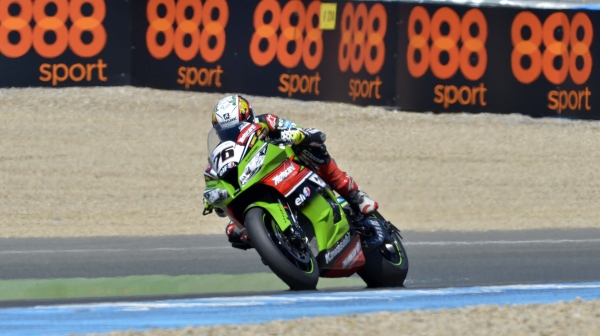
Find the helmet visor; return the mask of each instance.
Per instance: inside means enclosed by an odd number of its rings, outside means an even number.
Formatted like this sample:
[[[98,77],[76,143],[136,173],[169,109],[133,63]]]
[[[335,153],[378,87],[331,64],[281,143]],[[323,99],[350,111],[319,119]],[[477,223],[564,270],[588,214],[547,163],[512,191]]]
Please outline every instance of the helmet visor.
[[[223,142],[228,141],[236,142],[240,134],[240,130],[250,123],[242,122],[232,127],[229,124],[227,128],[224,128],[218,124],[213,127],[209,133],[208,138],[208,150],[209,156],[219,144]]]

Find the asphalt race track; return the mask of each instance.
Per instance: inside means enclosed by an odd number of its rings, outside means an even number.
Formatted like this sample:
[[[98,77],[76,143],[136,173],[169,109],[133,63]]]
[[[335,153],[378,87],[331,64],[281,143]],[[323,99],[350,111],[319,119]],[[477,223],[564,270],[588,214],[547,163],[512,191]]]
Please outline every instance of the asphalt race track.
[[[410,271],[405,285],[409,288],[473,286],[537,283],[600,281],[600,229],[571,229],[567,230],[545,230],[473,232],[402,232],[410,263]],[[254,250],[244,251],[233,249],[229,246],[224,235],[180,236],[137,238],[116,237],[47,239],[0,239],[0,275],[1,279],[104,277],[163,274],[168,275],[206,274],[214,273],[235,274],[270,272],[262,263]]]

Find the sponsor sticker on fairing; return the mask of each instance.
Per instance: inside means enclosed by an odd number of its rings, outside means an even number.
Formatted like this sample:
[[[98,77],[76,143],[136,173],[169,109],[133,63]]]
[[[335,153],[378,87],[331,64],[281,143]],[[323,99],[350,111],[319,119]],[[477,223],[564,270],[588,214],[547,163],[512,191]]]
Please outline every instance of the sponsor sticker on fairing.
[[[310,193],[310,189],[307,185],[303,190],[303,194],[304,196],[309,197],[311,192]]]
[[[303,194],[299,194],[299,195],[295,200],[295,204],[296,206],[300,206],[306,199],[306,198]]]
[[[326,185],[326,184],[316,173],[312,173],[312,175],[307,179],[310,181],[316,184],[321,187],[325,187]]]
[[[224,175],[226,171],[234,167],[235,167],[236,163],[234,162],[230,162],[224,165],[223,165],[219,171],[219,176],[220,176]]]
[[[348,255],[342,262],[342,267],[345,268],[354,262],[359,256],[361,249],[360,241],[357,241],[354,248],[352,250]]]
[[[261,169],[265,159],[266,155],[267,148],[267,144],[264,144],[252,158],[245,167],[243,172],[239,179],[242,186],[244,185]],[[253,141],[257,140],[254,136]]]
[[[247,125],[244,129],[242,129],[241,133],[238,137],[237,142],[240,145],[244,145],[247,141],[250,135],[252,135],[256,130],[260,128],[261,127],[255,124],[249,124],[251,125]]]
[[[272,179],[272,182],[273,180],[275,186],[276,186],[289,176],[295,171],[295,167],[293,165],[288,167]]]
[[[304,187],[302,191],[295,200],[296,207],[297,206],[299,206],[306,201],[311,194],[310,188],[307,186],[305,187]]]
[[[338,256],[348,244],[350,241],[350,233],[349,231],[333,250],[328,251],[325,255],[325,261],[327,264],[331,262],[334,258]]]

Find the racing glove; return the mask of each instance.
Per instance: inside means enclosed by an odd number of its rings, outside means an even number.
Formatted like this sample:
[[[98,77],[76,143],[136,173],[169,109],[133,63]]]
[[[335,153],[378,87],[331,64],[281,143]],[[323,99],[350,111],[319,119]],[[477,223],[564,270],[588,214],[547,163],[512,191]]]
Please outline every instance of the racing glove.
[[[326,138],[326,134],[314,128],[303,128],[302,131],[305,137],[305,141],[304,142],[311,146],[320,146],[325,143]]]
[[[279,138],[270,140],[273,144],[296,145],[302,143],[306,137],[302,130],[291,128],[293,129],[281,130]]]

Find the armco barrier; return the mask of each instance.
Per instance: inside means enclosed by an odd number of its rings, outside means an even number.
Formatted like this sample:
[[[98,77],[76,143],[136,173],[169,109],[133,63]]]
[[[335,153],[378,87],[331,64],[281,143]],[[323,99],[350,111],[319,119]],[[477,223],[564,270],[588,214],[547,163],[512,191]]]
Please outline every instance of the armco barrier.
[[[536,116],[561,116],[577,118],[599,118],[592,108],[598,105],[598,69],[594,65],[594,55],[599,54],[594,38],[594,23],[600,22],[600,13],[590,8],[546,9],[482,5],[478,7],[448,3],[355,1],[265,0],[257,1],[195,0],[0,0],[0,86],[132,85],[168,89],[220,92],[241,92],[258,95],[345,102],[363,105],[386,105],[414,111],[520,113]]]

